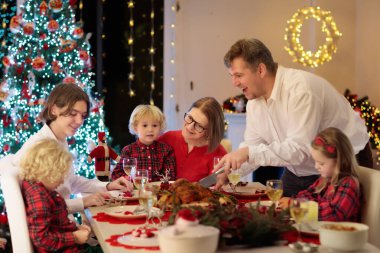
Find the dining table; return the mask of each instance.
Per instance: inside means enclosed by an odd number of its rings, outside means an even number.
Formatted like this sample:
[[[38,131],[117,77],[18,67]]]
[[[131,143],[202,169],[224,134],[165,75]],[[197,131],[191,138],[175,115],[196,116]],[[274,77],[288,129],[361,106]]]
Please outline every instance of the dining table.
[[[93,232],[97,239],[104,253],[121,253],[125,252],[138,253],[161,253],[157,242],[154,246],[142,244],[142,246],[138,244],[121,243],[118,239],[122,236],[130,235],[131,231],[145,224],[146,219],[119,219],[114,217],[110,217],[106,214],[110,207],[109,205],[102,205],[104,206],[90,207],[85,210],[85,214],[87,221],[92,228]],[[294,252],[287,245],[287,241],[281,241],[278,245],[265,247],[245,248],[247,247],[229,247],[216,250],[220,253],[224,252],[229,253],[267,253],[271,252],[276,253],[289,253]],[[380,252],[380,249],[369,243],[366,243],[363,249],[359,251],[355,253],[371,253]],[[318,252],[321,253],[330,253],[335,252],[329,249],[319,245]],[[248,186],[255,188],[264,188],[266,187],[257,182],[250,182]],[[168,215],[164,214],[162,218],[162,224],[167,224]],[[138,201],[134,202],[130,202],[131,206],[138,205]],[[318,238],[314,238],[311,240],[319,242]],[[244,202],[249,202],[249,199],[245,199]],[[201,248],[198,252],[202,252]],[[155,227],[152,224],[151,227]]]

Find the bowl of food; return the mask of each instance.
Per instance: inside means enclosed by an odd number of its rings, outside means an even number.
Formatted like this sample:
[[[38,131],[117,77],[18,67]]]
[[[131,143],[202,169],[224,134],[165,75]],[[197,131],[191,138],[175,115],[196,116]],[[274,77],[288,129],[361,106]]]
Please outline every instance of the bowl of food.
[[[207,253],[215,253],[217,249],[220,230],[214,227],[202,225],[197,224],[197,225],[188,226],[186,225],[177,225],[169,226],[161,230],[158,234],[158,240],[161,252],[166,253],[200,253],[198,252]]]
[[[368,239],[368,226],[364,224],[360,223],[350,222],[322,222],[319,227],[320,235],[320,241],[321,245],[331,249],[342,251],[355,251],[359,250],[363,248]]]

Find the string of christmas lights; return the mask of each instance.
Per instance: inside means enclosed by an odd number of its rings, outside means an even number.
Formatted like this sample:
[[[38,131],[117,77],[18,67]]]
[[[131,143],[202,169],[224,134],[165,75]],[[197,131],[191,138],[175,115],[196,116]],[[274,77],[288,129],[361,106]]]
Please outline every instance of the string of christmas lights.
[[[373,147],[377,149],[377,166],[380,162],[380,110],[376,106],[372,106],[369,101],[367,96],[359,99],[357,94],[353,94],[347,89],[344,94],[354,110],[359,112],[361,116],[365,121],[370,138],[370,141]]]
[[[131,97],[135,96],[135,92],[132,88],[132,86],[134,79],[135,76],[133,70],[135,58],[133,54],[134,36],[134,21],[133,16],[134,2],[131,0],[128,2],[128,6],[130,13],[130,19],[129,24],[130,32],[128,40],[129,49],[130,53],[129,56],[128,61],[130,65],[130,71],[128,77],[128,87],[129,91],[128,93],[130,97]]]
[[[151,40],[151,44],[149,50],[150,58],[151,62],[150,69],[149,67],[151,74],[151,88],[150,92],[149,99],[151,105],[154,105],[153,95],[155,88],[155,72],[156,68],[154,60],[155,54],[155,48],[154,41],[155,43],[154,37],[155,33],[154,24],[155,13],[154,8],[154,0],[151,0],[151,13],[150,11],[151,29],[150,34]]]
[[[177,10],[179,7],[175,0],[172,0],[171,5],[172,16],[171,18],[172,22],[170,25],[170,38],[171,36],[170,43],[170,53],[171,51],[170,58],[171,69],[170,78],[171,85],[170,98],[174,100],[175,94],[175,76],[176,72],[175,63],[175,55],[176,51],[175,44],[175,24],[176,18],[175,20],[176,15],[175,15]]]
[[[317,67],[332,59],[332,54],[337,52],[337,40],[343,35],[338,30],[337,26],[333,19],[329,11],[322,10],[318,7],[311,6],[300,9],[293,15],[291,19],[287,21],[287,26],[285,30],[285,40],[288,44],[284,49],[293,57],[293,61],[312,68]],[[311,18],[321,22],[322,22],[322,32],[326,35],[325,44],[319,46],[317,51],[313,53],[309,50],[305,51],[300,42],[301,30],[304,21]]]

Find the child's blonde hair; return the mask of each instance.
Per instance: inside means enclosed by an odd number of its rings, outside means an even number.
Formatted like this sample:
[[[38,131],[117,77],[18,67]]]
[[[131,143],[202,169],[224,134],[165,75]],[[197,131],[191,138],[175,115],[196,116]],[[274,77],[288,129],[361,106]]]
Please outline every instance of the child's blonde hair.
[[[61,144],[57,140],[46,138],[31,147],[25,154],[22,158],[20,164],[21,167],[20,178],[24,180],[35,182],[46,181],[54,183],[59,181],[63,179],[68,172],[72,165],[73,157],[71,153]]]
[[[312,148],[321,152],[325,156],[332,159],[336,159],[336,167],[331,178],[331,184],[335,185],[339,184],[339,181],[345,177],[350,176],[357,178],[356,170],[358,166],[356,158],[350,141],[346,135],[342,131],[338,129],[333,127],[329,127],[318,134],[312,142],[311,145]],[[327,182],[327,181],[321,184],[316,190],[319,191],[323,190]]]
[[[134,129],[137,125],[140,120],[146,117],[149,117],[160,124],[160,129],[162,133],[166,128],[166,121],[165,117],[162,112],[159,108],[153,105],[138,105],[133,111],[130,117],[129,124],[129,130],[131,134],[136,135],[138,135],[137,134]]]

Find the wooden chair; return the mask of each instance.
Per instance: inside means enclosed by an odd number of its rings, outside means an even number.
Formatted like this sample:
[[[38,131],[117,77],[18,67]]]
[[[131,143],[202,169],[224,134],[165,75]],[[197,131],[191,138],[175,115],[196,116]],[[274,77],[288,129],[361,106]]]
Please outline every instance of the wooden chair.
[[[21,191],[20,184],[17,174],[18,174],[18,168],[6,168],[8,169],[1,168],[1,178],[0,180],[7,212],[11,236],[12,246],[13,252],[33,253],[33,249],[32,244],[30,240],[26,217],[26,214],[24,202]]]
[[[369,235],[368,242],[380,248],[380,184],[380,171],[373,169],[365,167],[359,166],[357,171],[360,183],[362,187],[364,198],[364,204],[362,208],[362,222],[369,226]]]

